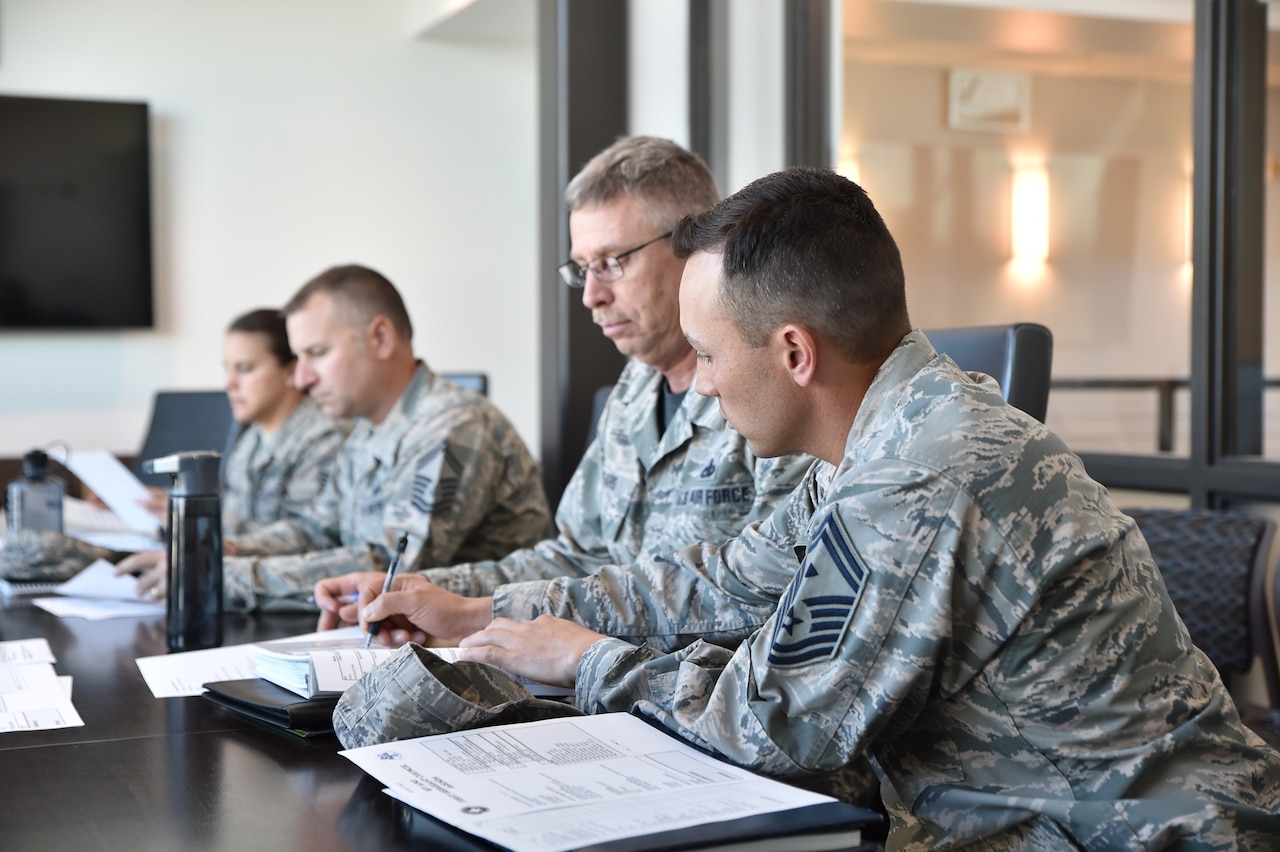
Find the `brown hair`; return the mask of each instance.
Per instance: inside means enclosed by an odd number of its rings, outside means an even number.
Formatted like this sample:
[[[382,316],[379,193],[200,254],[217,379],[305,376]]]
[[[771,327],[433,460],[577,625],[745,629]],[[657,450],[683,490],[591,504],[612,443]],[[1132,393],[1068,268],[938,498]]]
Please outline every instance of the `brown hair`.
[[[906,303],[904,274],[899,250],[884,222],[862,187],[831,171],[813,168],[794,168],[761,178],[709,209],[683,219],[672,236],[672,250],[681,259],[702,251],[719,255],[723,266],[717,296],[748,344],[761,346],[767,336],[784,322],[795,321],[820,334],[854,362],[864,363],[884,358],[911,328]]]

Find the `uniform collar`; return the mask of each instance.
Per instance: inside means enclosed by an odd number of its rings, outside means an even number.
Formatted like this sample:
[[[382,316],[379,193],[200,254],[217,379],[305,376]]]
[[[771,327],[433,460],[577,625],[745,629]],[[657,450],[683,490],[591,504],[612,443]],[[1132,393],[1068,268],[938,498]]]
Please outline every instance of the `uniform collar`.
[[[432,392],[438,378],[420,359],[411,380],[382,423],[375,425],[366,420],[360,420],[360,429],[364,434],[369,452],[383,465],[395,464],[400,444],[412,423],[419,402]]]
[[[656,416],[658,396],[662,393],[664,377],[658,370],[638,362],[632,362],[643,377],[629,383],[622,399],[626,405],[629,421],[626,425],[638,457],[648,470],[666,456],[684,446],[692,439],[695,427],[710,430],[723,430],[726,425],[713,398],[700,395],[691,385],[682,400],[680,408],[664,431],[660,431]]]

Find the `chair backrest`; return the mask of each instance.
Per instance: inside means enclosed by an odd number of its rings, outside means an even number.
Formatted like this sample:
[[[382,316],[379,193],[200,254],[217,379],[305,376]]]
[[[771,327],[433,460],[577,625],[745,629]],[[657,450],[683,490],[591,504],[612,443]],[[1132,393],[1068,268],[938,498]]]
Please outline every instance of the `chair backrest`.
[[[1268,571],[1275,524],[1269,520],[1231,512],[1191,509],[1127,509],[1146,539],[1175,606],[1196,645],[1202,649],[1223,675],[1248,672],[1256,655],[1264,667],[1272,708],[1280,708],[1280,667],[1277,662],[1269,609],[1280,604],[1274,574]]]
[[[1015,323],[1011,324],[925,330],[925,334],[936,349],[952,358],[963,370],[984,373],[996,379],[1006,400],[1015,407],[1043,422],[1046,418],[1052,360],[1052,334],[1047,327],[1034,323]]]
[[[442,377],[452,382],[487,397],[488,382],[486,373],[440,373]]]
[[[230,443],[238,432],[225,391],[221,390],[201,391],[159,391],[155,394],[148,430],[134,464],[134,471],[144,483],[163,487],[170,484],[168,475],[142,474],[140,466],[142,461],[178,452],[198,450],[211,450],[226,453]]]

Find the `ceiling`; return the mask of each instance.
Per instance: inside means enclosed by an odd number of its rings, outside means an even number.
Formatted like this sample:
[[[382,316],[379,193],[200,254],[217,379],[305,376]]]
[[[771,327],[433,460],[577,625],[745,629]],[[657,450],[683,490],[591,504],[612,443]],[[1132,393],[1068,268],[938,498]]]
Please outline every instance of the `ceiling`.
[[[1190,0],[1127,0],[1105,3],[1094,0],[1044,0],[1022,4],[1039,8],[1010,8],[1000,0],[931,0],[845,0],[842,10],[845,61],[932,66],[960,66],[1025,71],[1032,73],[1191,82],[1194,57],[1194,43]],[[1269,85],[1280,86],[1280,37],[1271,31]]]

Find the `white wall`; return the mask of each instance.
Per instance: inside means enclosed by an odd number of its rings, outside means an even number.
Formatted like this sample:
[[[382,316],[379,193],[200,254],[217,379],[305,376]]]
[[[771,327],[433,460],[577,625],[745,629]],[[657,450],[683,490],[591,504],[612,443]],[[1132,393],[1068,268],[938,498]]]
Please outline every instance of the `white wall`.
[[[530,43],[439,42],[418,37],[412,0],[0,0],[0,94],[146,100],[152,109],[154,222],[158,327],[152,331],[92,333],[0,333],[0,456],[16,455],[54,439],[131,454],[139,448],[154,390],[221,386],[220,339],[227,320],[252,307],[282,304],[308,277],[337,262],[361,262],[383,271],[401,289],[415,324],[417,350],[435,369],[488,371],[492,398],[510,416],[531,448],[537,448],[536,243],[536,62]]]

